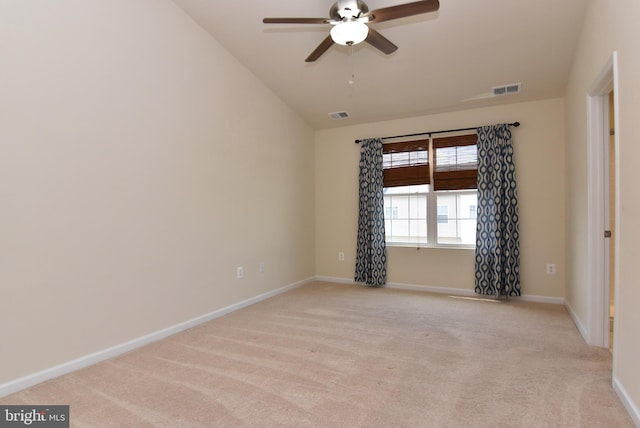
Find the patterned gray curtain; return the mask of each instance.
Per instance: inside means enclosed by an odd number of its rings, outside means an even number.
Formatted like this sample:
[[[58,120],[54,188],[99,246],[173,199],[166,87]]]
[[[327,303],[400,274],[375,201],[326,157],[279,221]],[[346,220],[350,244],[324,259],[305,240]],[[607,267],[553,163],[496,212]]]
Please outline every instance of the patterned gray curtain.
[[[373,286],[383,286],[386,282],[386,252],[384,214],[383,183],[383,148],[381,139],[367,139],[362,142],[361,152],[359,182],[359,212],[355,280]]]
[[[475,269],[475,293],[499,296],[521,296],[519,261],[519,219],[512,137],[509,125],[497,125],[477,128],[478,138],[477,144],[478,156],[478,184],[477,188],[478,202]]]

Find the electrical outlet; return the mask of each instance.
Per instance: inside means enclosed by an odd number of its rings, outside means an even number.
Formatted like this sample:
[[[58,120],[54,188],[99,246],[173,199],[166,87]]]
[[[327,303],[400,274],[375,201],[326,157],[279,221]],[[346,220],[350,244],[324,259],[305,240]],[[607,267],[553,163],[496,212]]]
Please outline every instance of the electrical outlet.
[[[338,255],[338,261],[343,261],[345,260],[345,256],[344,252],[339,252]]]
[[[244,274],[243,267],[241,266],[239,267],[237,267],[237,277],[238,279],[243,278]]]
[[[259,263],[259,271],[260,273],[264,273],[265,271],[265,262],[263,261]]]
[[[549,275],[555,275],[556,273],[556,265],[554,264],[547,264],[546,267],[546,273]]]

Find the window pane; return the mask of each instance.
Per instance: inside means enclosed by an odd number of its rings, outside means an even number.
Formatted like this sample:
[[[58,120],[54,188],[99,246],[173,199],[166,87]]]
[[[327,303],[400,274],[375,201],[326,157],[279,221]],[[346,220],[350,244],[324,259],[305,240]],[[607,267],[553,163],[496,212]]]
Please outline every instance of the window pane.
[[[420,150],[418,151],[405,151],[385,153],[383,155],[383,168],[385,169],[406,166],[424,164],[428,163],[428,150]]]
[[[473,204],[469,206],[469,218],[474,219],[478,218],[477,217],[477,205],[475,204]]]
[[[389,243],[408,243],[415,244],[427,242],[427,193],[429,189],[429,185],[415,185],[413,186],[404,186],[388,188],[384,189],[385,212],[386,240]]]
[[[436,171],[444,171],[470,169],[475,169],[477,166],[477,146],[473,145],[468,146],[459,146],[438,148],[436,152]]]
[[[437,231],[437,243],[444,244],[474,245],[476,233],[476,220],[474,215],[477,205],[477,193],[474,191],[442,191],[437,193],[438,214]],[[444,219],[446,213],[446,222]]]
[[[422,239],[420,242],[424,242],[425,244],[428,240],[427,233],[427,224],[426,219],[425,217],[425,221],[420,221],[418,224],[418,228],[417,232],[418,236]]]
[[[410,156],[412,165],[413,164],[424,164],[428,163],[428,152],[426,151],[419,151],[417,152],[411,152],[411,156]]]
[[[383,168],[393,168],[397,167],[413,165],[424,164],[428,163],[428,151],[417,151],[415,152],[398,152],[383,154]]]
[[[409,196],[393,196],[393,202],[392,209],[397,209],[398,214],[398,218],[404,218],[404,219],[408,218],[409,208]]]
[[[418,218],[419,207],[420,203],[420,199],[421,199],[419,195],[412,195],[408,197],[409,211],[409,213],[408,218],[409,218],[413,219]]]
[[[448,223],[449,211],[449,206],[447,205],[440,205],[440,203],[437,207],[437,223],[440,224],[446,224]]]
[[[426,226],[427,214],[427,209],[428,199],[426,194],[422,194],[420,197],[420,202],[418,206],[418,215],[417,213],[418,218],[423,219],[425,220],[425,224]]]
[[[476,221],[469,219],[462,219],[458,220],[459,226],[460,232],[461,230],[460,237],[460,243],[466,245],[476,245]]]

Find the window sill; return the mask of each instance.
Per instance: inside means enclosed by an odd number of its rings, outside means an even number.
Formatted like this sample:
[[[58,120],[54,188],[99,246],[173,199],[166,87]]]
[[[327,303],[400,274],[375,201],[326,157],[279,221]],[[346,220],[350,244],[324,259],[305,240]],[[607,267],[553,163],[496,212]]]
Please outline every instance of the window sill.
[[[428,249],[442,249],[465,250],[474,250],[476,249],[475,245],[451,244],[440,244],[418,243],[405,243],[395,242],[391,243],[387,242],[386,247],[414,248],[419,249],[423,248]]]

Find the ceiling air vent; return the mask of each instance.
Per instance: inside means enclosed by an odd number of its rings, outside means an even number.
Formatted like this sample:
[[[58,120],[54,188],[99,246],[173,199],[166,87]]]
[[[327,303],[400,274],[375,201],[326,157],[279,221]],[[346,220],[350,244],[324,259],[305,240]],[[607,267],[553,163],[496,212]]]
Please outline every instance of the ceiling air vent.
[[[338,120],[345,119],[349,118],[349,114],[345,111],[338,111],[340,112],[335,112],[329,113],[329,117],[334,120]]]
[[[513,84],[501,86],[493,87],[492,90],[494,96],[499,96],[515,94],[520,93],[521,85],[520,83],[516,83],[518,84]]]

